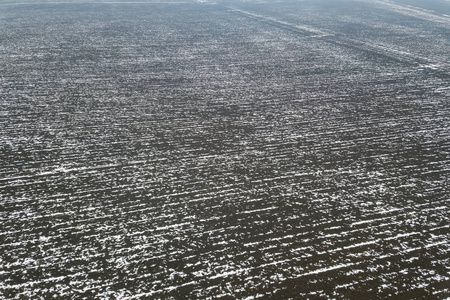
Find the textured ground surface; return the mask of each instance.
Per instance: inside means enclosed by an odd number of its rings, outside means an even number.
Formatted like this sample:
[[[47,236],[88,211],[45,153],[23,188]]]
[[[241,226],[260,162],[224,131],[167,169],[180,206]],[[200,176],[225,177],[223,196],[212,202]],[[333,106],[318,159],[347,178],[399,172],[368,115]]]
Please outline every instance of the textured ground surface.
[[[450,92],[450,4],[432,0],[423,8],[405,5],[414,1],[314,1],[266,3],[74,3],[18,4],[11,1],[0,2],[0,298],[12,299],[153,298],[275,299],[298,298],[372,299],[393,296],[405,299],[444,299],[450,296],[449,228]]]

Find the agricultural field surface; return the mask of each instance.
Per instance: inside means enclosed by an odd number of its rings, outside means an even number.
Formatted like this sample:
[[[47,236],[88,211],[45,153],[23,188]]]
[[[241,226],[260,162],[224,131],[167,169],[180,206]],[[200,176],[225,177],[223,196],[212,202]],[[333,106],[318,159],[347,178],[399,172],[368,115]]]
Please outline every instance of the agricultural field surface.
[[[421,1],[416,0],[158,1],[79,1],[0,0],[0,299],[450,299],[450,1],[439,0]]]

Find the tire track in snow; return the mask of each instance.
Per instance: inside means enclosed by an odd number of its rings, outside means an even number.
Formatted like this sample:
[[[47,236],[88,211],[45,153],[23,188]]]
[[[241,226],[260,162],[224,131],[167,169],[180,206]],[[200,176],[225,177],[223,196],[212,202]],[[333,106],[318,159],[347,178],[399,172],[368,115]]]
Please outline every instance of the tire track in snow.
[[[385,7],[390,10],[407,16],[410,16],[425,20],[430,21],[437,23],[441,26],[448,28],[450,28],[450,16],[438,14],[433,11],[417,7],[410,5],[405,5],[397,4],[392,1],[388,0],[371,0],[370,3],[376,3],[381,5],[379,6]],[[356,0],[363,2],[369,2],[366,0]]]
[[[275,18],[232,7],[228,7],[229,11],[251,19],[260,22],[299,34],[307,38],[316,38],[330,44],[355,50],[370,53],[398,63],[406,64],[421,69],[427,69],[438,73],[447,77],[450,77],[448,70],[449,62],[436,61],[420,55],[416,53],[412,53],[375,43],[365,40],[361,40],[347,37],[335,32],[327,31],[303,24],[291,23]],[[450,18],[443,17],[442,23],[450,25]],[[394,5],[396,8],[398,5]]]

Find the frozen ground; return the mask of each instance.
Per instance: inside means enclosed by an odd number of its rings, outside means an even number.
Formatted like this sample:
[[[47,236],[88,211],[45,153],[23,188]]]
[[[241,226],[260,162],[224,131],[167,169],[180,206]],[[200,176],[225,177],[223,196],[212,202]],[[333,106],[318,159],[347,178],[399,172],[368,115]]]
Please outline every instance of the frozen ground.
[[[398,299],[444,299],[450,297],[449,225],[450,165],[450,31],[449,2],[434,0],[421,6],[414,0],[388,1],[342,1],[308,0],[304,1],[256,2],[87,1],[35,2],[0,1],[0,299],[12,299],[197,299],[373,299],[394,297]]]

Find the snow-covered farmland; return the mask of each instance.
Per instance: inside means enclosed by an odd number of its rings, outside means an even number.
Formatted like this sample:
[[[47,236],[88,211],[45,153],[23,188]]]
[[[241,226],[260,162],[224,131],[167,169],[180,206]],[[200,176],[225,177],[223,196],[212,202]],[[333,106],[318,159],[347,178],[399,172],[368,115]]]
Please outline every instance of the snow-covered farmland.
[[[7,299],[258,299],[351,299],[400,298],[443,299],[450,296],[449,254],[450,88],[450,16],[432,10],[405,5],[406,1],[305,1],[268,2],[156,1],[152,2],[82,1],[27,3],[0,1],[0,297]]]

